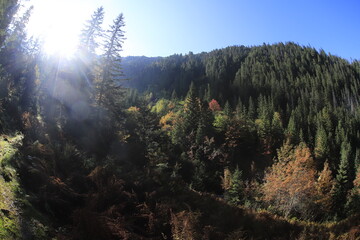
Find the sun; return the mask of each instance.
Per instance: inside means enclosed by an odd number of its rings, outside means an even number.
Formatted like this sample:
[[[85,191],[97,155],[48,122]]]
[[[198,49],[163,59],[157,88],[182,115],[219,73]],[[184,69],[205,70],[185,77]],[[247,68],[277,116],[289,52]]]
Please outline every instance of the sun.
[[[49,55],[56,55],[68,58],[73,57],[78,45],[79,35],[84,24],[93,9],[88,7],[79,1],[61,0],[32,0],[30,4],[34,6],[34,9],[28,25],[28,33],[29,35],[39,39],[42,44],[41,48],[44,54]]]
[[[69,30],[69,25],[63,24],[60,26],[54,26],[54,28],[45,33],[42,40],[43,44],[42,48],[45,54],[52,55],[57,55],[68,58],[72,57],[74,54],[78,45],[78,34],[75,32]]]

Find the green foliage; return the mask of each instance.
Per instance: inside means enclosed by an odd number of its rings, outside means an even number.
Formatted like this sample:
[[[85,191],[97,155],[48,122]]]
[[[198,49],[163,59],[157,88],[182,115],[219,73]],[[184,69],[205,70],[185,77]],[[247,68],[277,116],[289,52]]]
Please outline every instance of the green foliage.
[[[278,112],[274,112],[271,124],[271,128],[272,134],[271,134],[273,139],[271,144],[273,148],[277,149],[278,148],[279,148],[283,140],[283,137],[284,131],[280,114]]]
[[[292,112],[289,120],[288,123],[286,131],[286,136],[291,142],[296,143],[297,143],[298,139],[298,131],[296,123],[295,116],[294,112]]]
[[[184,109],[184,126],[185,134],[189,134],[197,128],[200,117],[200,100],[198,97],[194,83],[193,82],[190,86],[189,91],[185,100]]]
[[[351,155],[351,146],[349,142],[348,141],[344,141],[341,145],[340,162],[337,175],[336,176],[337,183],[343,186],[348,185],[349,181],[349,175],[348,177],[349,171],[349,162]]]
[[[162,116],[166,114],[171,108],[172,102],[169,100],[165,99],[161,99],[156,102],[156,103],[151,109],[151,111],[156,113]]]
[[[219,131],[225,131],[230,121],[229,117],[221,112],[221,113],[216,114],[214,118],[213,126]]]
[[[232,115],[232,110],[230,105],[228,101],[225,102],[227,103],[225,103],[223,111],[226,116],[231,117]]]
[[[115,114],[115,116],[119,114],[119,102],[121,98],[123,92],[119,81],[124,77],[124,75],[120,64],[121,60],[120,52],[122,51],[122,46],[124,39],[124,32],[123,28],[125,24],[123,14],[120,14],[114,21],[110,28],[105,36],[105,40],[103,48],[104,52],[102,59],[101,68],[101,72],[97,82],[97,96],[96,98],[98,105]]]
[[[103,30],[101,26],[103,22],[104,16],[104,10],[102,6],[95,11],[91,17],[91,19],[87,21],[83,29],[82,30],[80,37],[80,48],[81,54],[86,54],[86,56],[81,56],[84,58],[93,57],[95,56],[89,56],[90,53],[90,55],[94,55],[96,50],[99,46],[98,42],[99,38],[103,37]]]
[[[325,128],[321,125],[320,125],[317,130],[315,140],[315,150],[314,148],[315,153],[315,157],[318,159],[326,159],[329,155],[329,147],[327,134]]]
[[[43,230],[48,228],[40,222],[41,217],[37,214],[27,214],[33,209],[32,205],[28,203],[18,176],[17,169],[13,167],[14,163],[18,161],[21,155],[18,151],[18,147],[20,147],[24,135],[19,134],[14,136],[0,136],[0,187],[1,191],[0,200],[0,238],[5,240],[9,239],[22,239],[28,237],[34,239],[46,239],[49,237],[47,231]],[[26,234],[23,232],[28,230],[30,231]],[[37,222],[35,226],[32,222]],[[25,222],[27,226],[23,226]]]
[[[7,35],[7,30],[10,23],[14,14],[15,14],[19,6],[18,5],[18,0],[4,0],[1,2],[0,9],[0,45],[1,47]]]
[[[346,198],[351,185],[349,177],[349,164],[351,153],[351,148],[350,144],[346,139],[341,145],[341,151],[340,156],[341,156],[336,177],[336,182],[334,194],[334,198],[336,210],[338,216],[343,217],[344,215],[344,206],[346,202]]]
[[[174,55],[166,58],[131,57],[122,59],[120,53],[124,39],[124,19],[121,13],[106,34],[101,27],[105,11],[101,8],[96,10],[84,27],[78,52],[81,56],[59,67],[59,59],[51,58],[42,61],[25,48],[32,45],[26,40],[25,27],[31,10],[14,22],[14,28],[3,35],[10,21],[3,14],[12,15],[11,9],[0,8],[0,72],[1,130],[7,130],[10,125],[25,132],[23,157],[16,161],[20,175],[32,199],[45,212],[61,224],[68,224],[72,231],[58,238],[90,239],[187,238],[192,239],[260,238],[282,238],[313,237],[319,231],[335,231],[337,235],[349,232],[325,225],[284,219],[265,212],[247,211],[247,207],[267,207],[286,217],[295,217],[307,220],[330,220],[337,211],[339,217],[358,213],[359,198],[358,177],[353,175],[360,162],[359,139],[360,68],[357,61],[350,63],[346,60],[291,43],[251,47],[237,46],[199,54]],[[0,185],[7,198],[1,196],[0,224],[9,226],[1,229],[0,236],[21,238],[17,217],[8,217],[18,211],[9,204],[17,199],[13,192],[22,190],[16,181],[17,170],[9,166],[15,155],[15,149],[6,150],[9,144],[5,140],[0,143],[1,158]],[[29,220],[28,231],[44,240],[51,229],[34,218]],[[133,80],[125,85],[139,88],[125,91],[120,81],[124,78],[124,72]],[[228,172],[221,190],[221,174],[228,169],[235,169],[233,173]],[[96,54],[100,45],[105,52],[100,56]],[[6,6],[16,6],[16,2],[5,1]],[[285,237],[282,229],[290,229]],[[223,193],[226,200],[218,199]],[[331,169],[336,173],[335,181]],[[326,233],[324,239],[331,235]]]
[[[244,194],[244,184],[242,178],[242,173],[239,169],[238,167],[237,167],[234,172],[231,176],[230,185],[229,189],[225,192],[225,200],[231,204],[233,205],[237,205],[243,202]]]

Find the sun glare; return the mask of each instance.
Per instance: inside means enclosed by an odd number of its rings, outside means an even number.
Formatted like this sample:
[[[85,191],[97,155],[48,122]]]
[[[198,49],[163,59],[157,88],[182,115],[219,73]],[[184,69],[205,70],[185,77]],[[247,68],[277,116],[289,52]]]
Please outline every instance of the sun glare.
[[[62,26],[56,26],[51,30],[49,30],[46,34],[43,39],[43,49],[46,54],[53,55],[59,55],[65,57],[71,57],[75,51],[78,43],[78,39],[77,35],[73,35],[77,33],[73,33],[69,32],[69,30],[66,25]]]
[[[87,7],[75,1],[65,0],[60,1],[58,0],[32,0],[31,3],[34,7],[34,10],[28,26],[28,31],[29,35],[39,38],[43,45],[42,46],[43,52],[48,55],[57,55],[68,58],[73,56],[74,53],[78,44],[78,37],[81,29],[85,21],[89,18],[90,14],[93,9],[87,9]]]

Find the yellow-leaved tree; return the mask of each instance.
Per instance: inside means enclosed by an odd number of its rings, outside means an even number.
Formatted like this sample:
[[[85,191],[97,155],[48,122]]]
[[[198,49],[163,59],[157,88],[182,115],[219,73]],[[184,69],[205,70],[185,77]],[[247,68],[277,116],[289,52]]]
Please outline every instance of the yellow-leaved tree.
[[[331,213],[333,206],[334,202],[333,201],[333,194],[335,185],[335,181],[332,175],[332,174],[331,170],[327,161],[325,161],[323,169],[319,174],[316,184],[317,195],[317,199],[316,202],[319,207],[319,209],[323,216],[327,216]]]
[[[311,155],[310,149],[304,143],[300,143],[297,147],[293,146],[287,141],[278,151],[278,156],[275,162],[266,173],[263,188],[264,200],[281,212],[287,217],[290,216],[297,216],[305,219],[309,219],[313,217],[314,201],[316,197],[316,190],[315,186],[316,182],[316,173],[313,158]]]

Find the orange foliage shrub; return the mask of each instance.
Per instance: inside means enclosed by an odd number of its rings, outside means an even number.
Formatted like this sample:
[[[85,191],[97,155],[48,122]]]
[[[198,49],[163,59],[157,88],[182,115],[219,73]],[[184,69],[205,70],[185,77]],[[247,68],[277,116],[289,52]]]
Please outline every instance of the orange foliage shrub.
[[[135,106],[132,106],[128,108],[127,111],[130,112],[139,112],[140,109],[139,108]]]
[[[354,183],[354,187],[356,188],[358,194],[360,194],[360,166],[357,171],[356,177],[353,183]]]
[[[334,189],[335,183],[335,181],[332,176],[332,173],[329,166],[327,160],[324,164],[324,168],[323,169],[320,173],[316,183],[316,188],[318,196],[318,198],[316,201],[320,208],[323,213],[328,213],[331,211],[333,203],[333,199],[332,197]]]
[[[159,123],[160,123],[162,129],[166,131],[167,131],[171,130],[175,123],[177,115],[173,112],[171,110],[170,112],[163,116],[161,118]]]
[[[315,179],[316,172],[314,166],[314,162],[309,149],[305,144],[300,144],[294,149],[287,142],[279,151],[277,160],[268,171],[265,177],[265,182],[263,188],[264,200],[272,204],[286,216],[293,214],[299,214],[306,218],[310,218],[308,212],[315,196],[316,196]]]
[[[196,214],[192,212],[183,211],[175,214],[171,211],[171,224],[172,236],[174,240],[192,240],[201,239],[198,237],[200,237],[196,230],[196,225],[198,221],[198,214]]]

